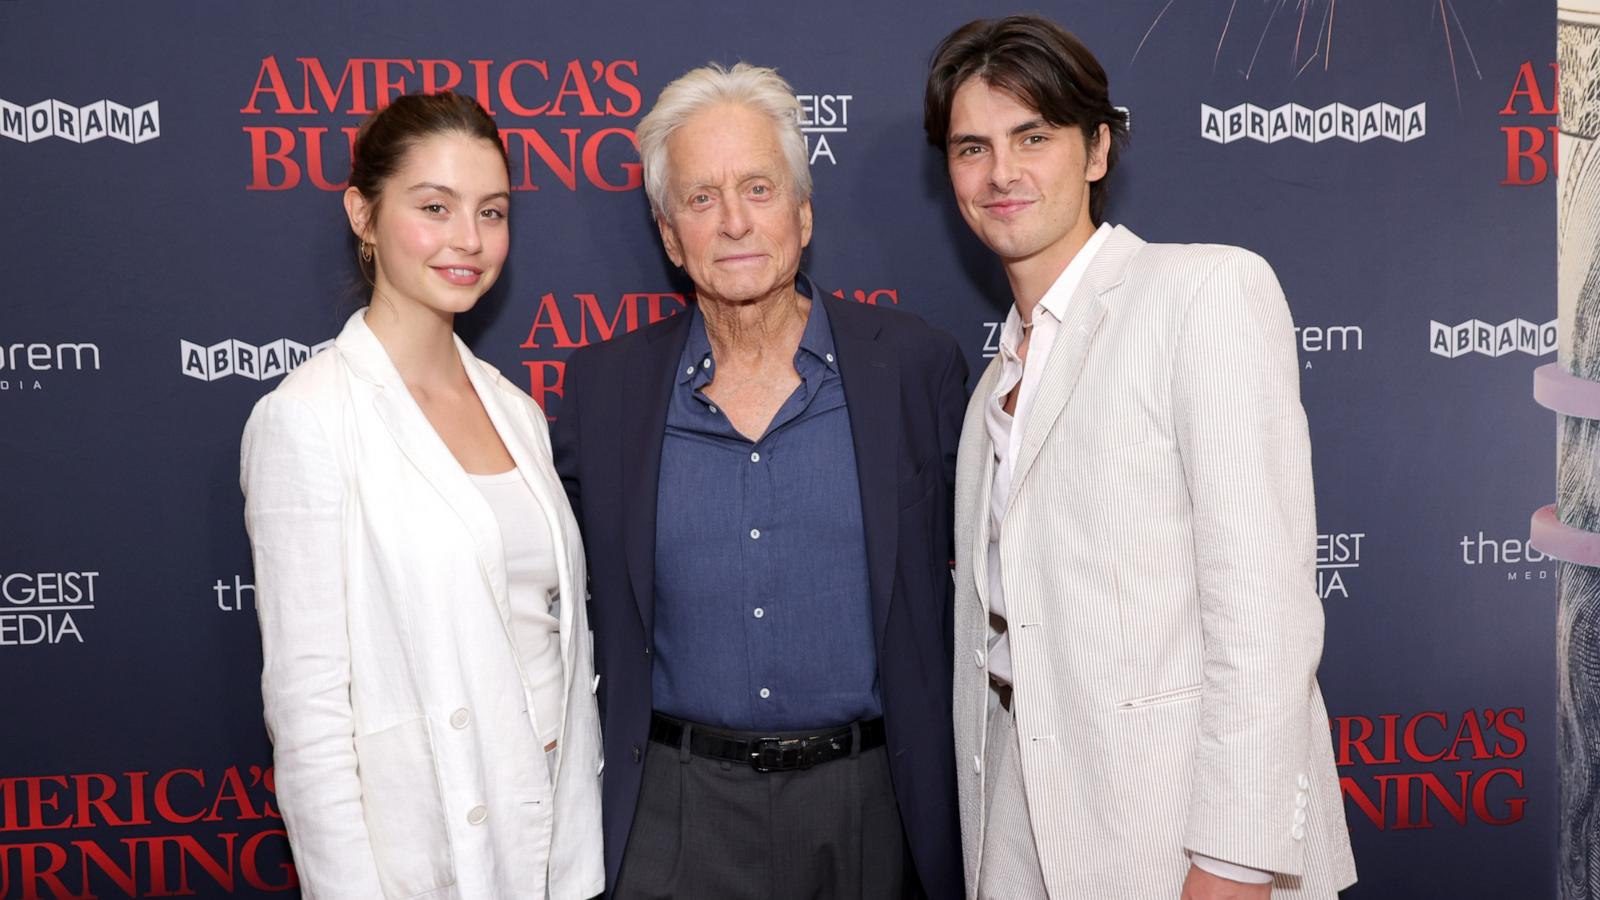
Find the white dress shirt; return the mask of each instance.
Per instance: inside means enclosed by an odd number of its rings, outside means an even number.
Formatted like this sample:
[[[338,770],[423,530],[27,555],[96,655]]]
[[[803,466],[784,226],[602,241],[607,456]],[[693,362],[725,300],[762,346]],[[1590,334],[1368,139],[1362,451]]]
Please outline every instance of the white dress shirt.
[[[1008,502],[1012,476],[1029,413],[1052,348],[1071,301],[1088,266],[1114,228],[1103,222],[1036,304],[1028,331],[1032,332],[1025,360],[1017,353],[1026,333],[1015,305],[1010,308],[1000,336],[1001,373],[987,401],[986,426],[994,448],[995,464],[991,491],[988,557],[988,602],[992,621],[998,622],[997,632],[990,640],[987,662],[989,677],[1010,687],[1013,677],[1007,630],[1000,548],[1001,525]],[[1269,883],[1272,873],[1193,853],[1193,863],[1210,874],[1244,883]],[[1013,415],[1004,411],[1005,400],[1014,388],[1018,391]]]

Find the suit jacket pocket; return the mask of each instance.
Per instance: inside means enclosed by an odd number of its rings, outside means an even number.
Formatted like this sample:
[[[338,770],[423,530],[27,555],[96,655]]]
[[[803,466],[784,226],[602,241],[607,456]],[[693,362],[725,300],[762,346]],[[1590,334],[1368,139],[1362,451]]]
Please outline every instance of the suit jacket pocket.
[[[940,467],[936,464],[937,456],[922,464],[914,475],[900,481],[897,487],[897,506],[903,512],[919,504],[931,495],[939,479]]]
[[[454,883],[453,860],[427,718],[419,717],[355,739],[364,816],[384,893],[388,898],[412,898]]]
[[[1127,711],[1199,699],[1203,685],[1196,684],[1120,701],[1116,705],[1117,711]]]

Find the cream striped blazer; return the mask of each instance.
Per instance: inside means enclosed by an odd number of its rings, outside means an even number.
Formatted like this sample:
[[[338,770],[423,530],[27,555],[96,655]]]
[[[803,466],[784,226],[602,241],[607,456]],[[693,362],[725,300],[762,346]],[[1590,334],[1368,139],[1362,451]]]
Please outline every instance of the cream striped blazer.
[[[1298,365],[1288,309],[1271,268],[1259,256],[1226,246],[1148,244],[1119,226],[1096,255],[1070,304],[1024,430],[1000,538],[1024,782],[1045,880],[1055,900],[1176,899],[1192,852],[1279,873],[1273,897],[1330,898],[1356,878],[1324,707],[1315,676],[1322,650],[1323,614],[1314,585],[1315,518],[1308,432],[1298,393]],[[995,462],[982,408],[1002,368],[997,358],[978,383],[966,417],[958,462],[954,712],[966,883],[975,892],[982,866],[984,746],[987,688],[989,496]]]

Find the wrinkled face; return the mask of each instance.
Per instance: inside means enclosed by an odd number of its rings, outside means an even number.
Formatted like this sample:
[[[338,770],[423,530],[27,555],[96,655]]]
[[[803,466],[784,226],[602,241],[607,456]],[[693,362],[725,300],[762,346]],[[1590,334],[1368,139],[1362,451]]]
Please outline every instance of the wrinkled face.
[[[960,86],[953,97],[947,146],[947,167],[962,216],[980,239],[1004,260],[1013,262],[1055,253],[1064,254],[1063,266],[1095,229],[1089,213],[1090,185],[1106,174],[1105,152],[1109,144],[1109,130],[1102,124],[1092,147],[1087,146],[1081,128],[1048,125],[1039,113],[1008,92],[994,88],[979,78],[971,78]]]
[[[738,303],[762,299],[793,286],[803,248],[810,242],[812,219],[810,202],[798,200],[774,125],[765,115],[737,105],[719,105],[700,110],[674,132],[666,144],[669,176],[665,214],[657,219],[668,258],[686,270],[702,300]]]
[[[508,253],[509,178],[499,150],[487,141],[454,132],[424,138],[407,152],[400,167],[384,182],[376,209],[352,187],[344,195],[347,211],[356,234],[373,245],[375,266],[374,301],[417,306],[443,314],[467,312],[497,279]]]

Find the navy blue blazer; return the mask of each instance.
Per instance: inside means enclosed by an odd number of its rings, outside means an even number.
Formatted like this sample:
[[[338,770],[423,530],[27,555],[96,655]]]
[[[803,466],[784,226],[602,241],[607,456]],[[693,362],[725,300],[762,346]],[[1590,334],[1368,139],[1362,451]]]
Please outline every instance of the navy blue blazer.
[[[953,337],[906,313],[823,296],[836,344],[857,461],[879,675],[892,780],[920,890],[915,896],[956,899],[964,896],[952,728],[953,495],[959,434],[966,402],[967,364]],[[671,389],[691,317],[681,314],[626,335],[578,350],[567,360],[562,408],[551,429],[556,463],[582,530],[590,580],[590,611],[604,748],[603,821],[607,886],[614,886],[638,801],[651,711],[655,536],[659,464]]]

